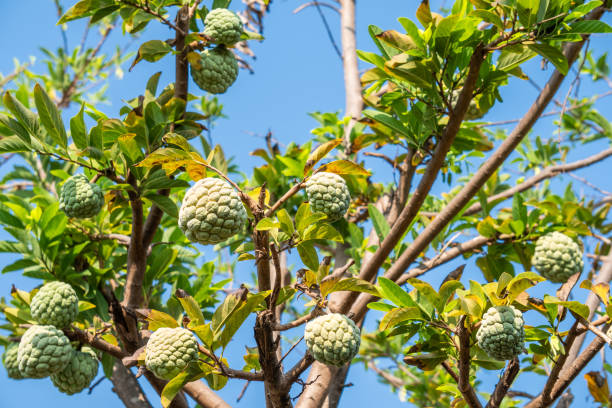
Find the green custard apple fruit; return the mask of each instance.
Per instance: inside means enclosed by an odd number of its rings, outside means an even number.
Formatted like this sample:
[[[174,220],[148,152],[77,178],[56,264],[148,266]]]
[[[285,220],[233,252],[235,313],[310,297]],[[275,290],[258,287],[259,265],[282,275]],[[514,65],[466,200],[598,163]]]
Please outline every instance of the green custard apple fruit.
[[[79,174],[68,178],[62,187],[59,198],[59,207],[68,217],[77,218],[87,218],[92,217],[98,214],[104,204],[104,196],[102,191],[98,185],[90,182],[84,174]]]
[[[191,76],[198,87],[205,91],[215,94],[223,94],[235,81],[238,74],[238,63],[233,53],[222,45],[212,49],[203,51],[201,54],[200,65],[202,66],[198,69],[192,65],[191,68]]]
[[[316,360],[325,364],[340,367],[352,360],[359,350],[360,342],[360,331],[353,321],[344,315],[335,313],[317,317],[306,324],[304,336],[307,347]]]
[[[21,373],[19,369],[18,358],[18,349],[19,347],[17,343],[10,343],[7,347],[2,357],[2,361],[5,368],[7,372],[8,377],[14,379],[23,379],[24,377]]]
[[[95,351],[88,347],[83,347],[81,351],[73,350],[68,364],[61,370],[50,376],[53,383],[61,392],[70,395],[78,393],[87,388],[96,376],[98,371],[98,360]]]
[[[225,240],[241,231],[247,220],[247,214],[241,199],[231,185],[225,181],[217,178],[205,178],[200,180],[186,192],[184,199],[179,212],[179,226],[189,240],[203,244],[215,244]]]
[[[51,325],[34,325],[27,329],[20,341],[18,351],[18,357],[19,369],[22,375],[31,378],[41,378],[49,376],[63,369],[69,363],[73,350],[68,339],[62,331]]]
[[[343,217],[347,210],[350,204],[351,197],[346,183],[342,177],[334,173],[324,172],[319,172],[310,177],[306,183],[306,191],[312,212],[321,212],[327,215],[329,221],[335,221]]]
[[[535,250],[532,260],[532,264],[537,271],[548,280],[557,283],[564,283],[573,275],[583,270],[583,254],[578,244],[566,235],[555,231],[539,238],[536,243]]]
[[[58,328],[64,328],[71,324],[75,319],[78,313],[78,298],[76,293],[70,285],[63,282],[55,281],[44,284],[32,299],[30,306],[32,316],[39,324],[46,325],[52,325]]]
[[[517,309],[512,306],[495,306],[488,309],[482,319],[480,328],[478,330],[476,337],[479,347],[483,350],[491,357],[500,360],[509,360],[520,354],[523,350],[525,334],[524,333],[524,323],[522,313]]]
[[[189,330],[182,328],[158,328],[151,336],[146,346],[145,361],[146,367],[157,377],[161,379],[170,380],[187,367],[189,363],[197,360],[198,356],[198,346],[196,338]]]
[[[215,43],[227,45],[232,45],[239,41],[243,31],[243,26],[241,21],[237,14],[227,9],[221,8],[217,8],[212,10],[206,15],[204,23],[205,25],[204,34],[212,39]]]

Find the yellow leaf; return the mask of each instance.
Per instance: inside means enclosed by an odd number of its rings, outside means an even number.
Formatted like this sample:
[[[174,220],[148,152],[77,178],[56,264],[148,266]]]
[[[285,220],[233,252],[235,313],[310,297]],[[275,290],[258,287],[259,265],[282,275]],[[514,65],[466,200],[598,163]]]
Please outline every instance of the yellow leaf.
[[[600,374],[600,373],[596,371],[592,371],[585,374],[585,378],[587,382],[588,388],[595,401],[604,404],[606,407],[610,401],[609,389],[607,379]]]

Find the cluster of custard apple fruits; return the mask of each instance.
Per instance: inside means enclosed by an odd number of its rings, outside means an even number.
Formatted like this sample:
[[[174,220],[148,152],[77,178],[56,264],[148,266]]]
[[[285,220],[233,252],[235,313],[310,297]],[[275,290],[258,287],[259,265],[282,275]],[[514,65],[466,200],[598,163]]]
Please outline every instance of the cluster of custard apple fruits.
[[[38,324],[29,327],[23,335],[19,344],[13,343],[7,347],[2,360],[10,378],[41,378],[49,376],[59,390],[68,394],[78,393],[88,386],[99,371],[96,352],[86,346],[76,351],[62,331],[74,321],[78,312],[78,298],[71,286],[61,282],[51,282],[44,285],[31,300],[31,315]],[[200,180],[187,191],[180,209],[178,225],[190,241],[206,245],[220,243],[240,232],[247,221],[247,213],[239,195],[229,183],[221,179],[209,177]],[[211,93],[223,93],[235,82],[238,72],[238,65],[234,54],[228,49],[240,40],[243,30],[240,18],[230,10],[218,7],[206,14],[204,36],[216,47],[203,51],[200,55],[199,67],[191,66],[191,74],[195,82],[201,89]],[[359,350],[360,330],[351,319],[341,314],[333,313],[317,317],[306,324],[304,336],[308,350],[316,360],[328,365],[341,366],[352,360]],[[145,349],[145,366],[157,377],[167,380],[171,379],[193,362],[197,361],[199,352],[197,340],[191,331],[183,328],[158,328],[151,336]],[[522,353],[525,337],[522,313],[511,305],[489,307],[482,319],[476,337],[479,347],[494,359],[507,360]],[[570,237],[558,232],[553,232],[538,239],[532,263],[538,272],[551,282],[563,283],[583,268],[582,250]],[[305,189],[312,211],[324,213],[331,222],[341,219],[349,208],[351,199],[349,190],[342,176],[327,172],[317,172],[306,181]],[[99,186],[81,173],[66,179],[59,196],[60,209],[73,218],[88,218],[97,215],[104,204],[104,196]]]
[[[31,325],[21,337],[19,343],[12,343],[7,347],[2,360],[9,377],[15,379],[50,377],[53,383],[61,392],[71,395],[79,392],[88,387],[97,374],[98,370],[98,357],[93,349],[84,346],[78,350],[73,348],[70,341],[62,330],[68,327],[76,319],[78,312],[78,296],[72,287],[64,282],[53,281],[43,285],[33,297],[30,304],[31,315],[37,324]]]
[[[191,66],[191,76],[198,87],[205,91],[215,94],[223,94],[235,81],[238,74],[238,64],[235,56],[229,48],[239,41],[243,31],[243,26],[239,17],[233,12],[224,8],[217,8],[210,11],[206,16],[204,21],[205,27],[203,34],[210,43],[218,44],[213,48],[202,51],[199,60]]]

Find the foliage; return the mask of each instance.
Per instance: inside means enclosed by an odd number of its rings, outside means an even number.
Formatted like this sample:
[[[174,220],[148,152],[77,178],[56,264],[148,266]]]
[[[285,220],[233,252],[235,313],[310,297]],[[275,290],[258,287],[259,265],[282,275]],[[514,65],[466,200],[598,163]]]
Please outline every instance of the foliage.
[[[171,54],[176,58],[175,82],[160,86],[160,72],[151,77],[141,95],[129,96],[114,117],[95,108],[104,98],[104,86],[91,96],[84,91],[114,66],[117,74],[128,55],[121,49],[112,56],[99,55],[99,49],[49,52],[48,75],[36,75],[20,64],[15,77],[4,83],[0,116],[0,153],[22,158],[1,180],[0,223],[8,238],[0,242],[0,252],[19,256],[1,272],[17,272],[40,281],[62,281],[73,287],[80,301],[77,321],[63,332],[74,342],[86,343],[102,352],[103,373],[111,379],[114,362],[144,366],[147,332],[181,326],[198,336],[200,357],[155,387],[165,408],[183,389],[203,407],[206,399],[189,387],[202,378],[212,390],[222,389],[230,378],[265,382],[268,407],[290,407],[292,385],[310,385],[299,377],[314,361],[308,352],[292,368],[283,369],[280,334],[327,312],[345,313],[359,325],[369,309],[379,318],[377,330],[363,333],[358,361],[375,372],[405,400],[419,406],[479,406],[478,397],[518,407],[518,396],[486,387],[479,381],[480,370],[499,370],[506,366],[475,345],[475,333],[490,306],[512,306],[525,314],[525,351],[520,360],[521,373],[532,372],[552,381],[530,407],[558,398],[567,385],[546,372],[552,366],[561,370],[581,326],[600,334],[598,349],[609,339],[592,324],[593,307],[568,298],[581,273],[570,278],[555,295],[534,296],[532,288],[545,280],[530,265],[536,239],[555,230],[581,240],[594,252],[593,272],[602,269],[600,258],[610,252],[609,197],[591,202],[570,182],[561,193],[548,180],[562,173],[595,164],[612,155],[609,148],[578,162],[566,163],[569,152],[601,148],[612,138],[612,127],[594,105],[601,94],[583,98],[566,97],[556,114],[557,134],[549,138],[527,135],[572,67],[595,83],[609,82],[606,56],[587,50],[575,61],[585,39],[592,34],[608,35],[612,28],[598,18],[607,10],[602,1],[524,0],[457,0],[443,15],[433,12],[426,0],[418,8],[415,21],[400,17],[403,32],[370,26],[368,30],[379,52],[356,52],[369,69],[360,77],[366,109],[356,123],[333,113],[312,113],[320,124],[307,144],[289,143],[282,151],[269,134],[265,146],[251,152],[263,162],[251,170],[239,167],[210,134],[214,121],[224,116],[220,99],[188,93],[188,70],[201,69],[194,53],[214,46],[202,29],[209,9],[228,8],[230,1],[124,0],[80,0],[63,12],[58,25],[86,18],[90,26],[100,29],[102,43],[114,24],[120,24],[126,36],[132,36],[156,21],[171,28],[176,38],[142,42],[131,65],[157,61]],[[236,192],[249,217],[243,228],[213,247],[217,257],[202,263],[203,247],[188,240],[178,224],[179,207],[190,184],[206,177],[219,178]],[[511,134],[484,120],[488,111],[517,102],[502,100],[502,87],[528,79],[525,62],[539,56],[554,74],[538,100]],[[61,210],[58,195],[74,174],[82,174],[104,192],[103,210],[89,218],[71,218]],[[343,218],[317,212],[302,191],[324,171],[349,191],[351,199]],[[4,318],[2,344],[19,339],[34,321],[29,308],[35,293],[16,289],[0,305]],[[239,330],[248,331],[254,316],[253,341],[258,347],[247,347],[242,369],[232,368],[222,355]],[[588,275],[579,283],[606,306],[601,316],[611,317],[609,285]],[[420,279],[426,272],[462,256],[464,260],[440,285]],[[374,156],[391,164],[398,182],[380,183],[365,159]],[[232,272],[239,262],[255,271],[252,281],[236,281]],[[246,29],[234,51],[263,37]],[[596,401],[607,400],[593,377],[586,378]],[[473,261],[475,279],[461,279],[467,260]],[[430,190],[437,179],[450,191],[437,195]],[[71,118],[63,109],[73,104],[80,107]],[[294,274],[288,265],[288,253],[300,268]],[[503,376],[517,375],[511,361]],[[533,325],[529,320],[537,314],[545,324]],[[283,325],[282,313],[292,318]]]

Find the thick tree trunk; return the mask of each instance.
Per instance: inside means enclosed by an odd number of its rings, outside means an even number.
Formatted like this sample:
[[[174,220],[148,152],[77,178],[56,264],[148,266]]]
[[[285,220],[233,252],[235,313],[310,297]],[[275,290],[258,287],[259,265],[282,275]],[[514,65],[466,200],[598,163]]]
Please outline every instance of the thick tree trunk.
[[[134,375],[129,368],[125,367],[120,361],[116,361],[114,366],[111,381],[114,384],[112,390],[116,393],[123,403],[126,408],[152,408],[152,407]]]

